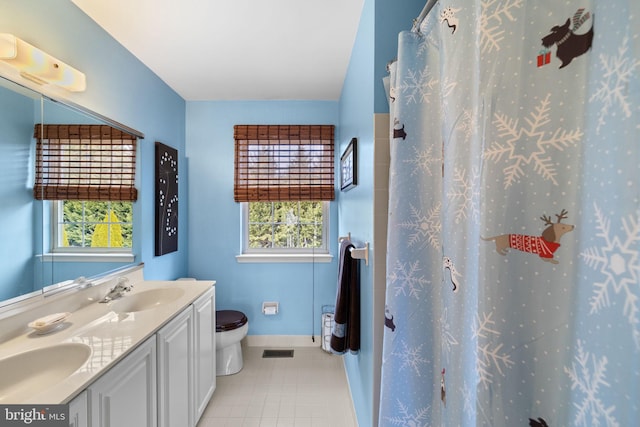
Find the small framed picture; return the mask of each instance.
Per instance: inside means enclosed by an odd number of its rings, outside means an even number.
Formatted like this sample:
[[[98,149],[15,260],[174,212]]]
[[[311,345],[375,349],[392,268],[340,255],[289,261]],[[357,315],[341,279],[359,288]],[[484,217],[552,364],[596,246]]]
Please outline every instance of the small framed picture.
[[[340,163],[341,191],[348,191],[357,185],[357,138],[352,138],[341,157]]]

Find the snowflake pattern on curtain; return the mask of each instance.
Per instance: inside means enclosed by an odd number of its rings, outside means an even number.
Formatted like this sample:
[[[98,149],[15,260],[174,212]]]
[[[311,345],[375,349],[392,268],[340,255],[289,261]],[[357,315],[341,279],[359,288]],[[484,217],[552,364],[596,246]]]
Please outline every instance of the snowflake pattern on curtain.
[[[391,163],[390,172],[386,302],[379,426],[523,426],[546,427],[635,425],[640,417],[640,263],[640,20],[640,3],[634,0],[531,2],[520,0],[440,0],[420,25],[420,33],[402,32],[398,44],[398,61],[389,68]]]

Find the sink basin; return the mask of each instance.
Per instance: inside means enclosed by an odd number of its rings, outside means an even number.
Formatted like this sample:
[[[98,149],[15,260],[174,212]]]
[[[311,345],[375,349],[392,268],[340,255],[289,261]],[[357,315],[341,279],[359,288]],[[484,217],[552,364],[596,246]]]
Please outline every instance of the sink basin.
[[[169,302],[173,302],[184,294],[184,290],[180,288],[160,288],[156,289],[152,289],[124,296],[111,304],[111,309],[116,312],[135,312],[147,310],[155,308]]]
[[[22,403],[31,396],[52,386],[56,385],[80,368],[87,360],[91,353],[90,347],[80,343],[64,343],[20,353],[0,360],[0,403]]]

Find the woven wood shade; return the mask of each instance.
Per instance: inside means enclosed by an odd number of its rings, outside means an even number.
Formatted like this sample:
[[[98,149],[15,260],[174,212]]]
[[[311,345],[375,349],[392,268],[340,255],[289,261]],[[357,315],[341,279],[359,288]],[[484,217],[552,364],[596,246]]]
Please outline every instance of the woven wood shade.
[[[33,135],[37,140],[34,198],[38,200],[129,201],[137,201],[137,191],[135,187],[136,151],[136,137],[106,125],[72,125],[68,124],[50,125],[36,124]]]
[[[235,174],[234,197],[236,202],[276,201],[314,201],[335,200],[334,181],[334,125],[236,125],[234,129],[235,147]]]

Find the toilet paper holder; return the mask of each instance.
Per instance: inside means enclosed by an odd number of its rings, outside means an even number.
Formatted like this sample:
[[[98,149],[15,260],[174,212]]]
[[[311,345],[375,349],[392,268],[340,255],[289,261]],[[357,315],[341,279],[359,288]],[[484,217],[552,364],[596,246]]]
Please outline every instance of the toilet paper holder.
[[[276,315],[279,311],[279,303],[277,302],[263,302],[262,305],[262,313],[265,315]]]

